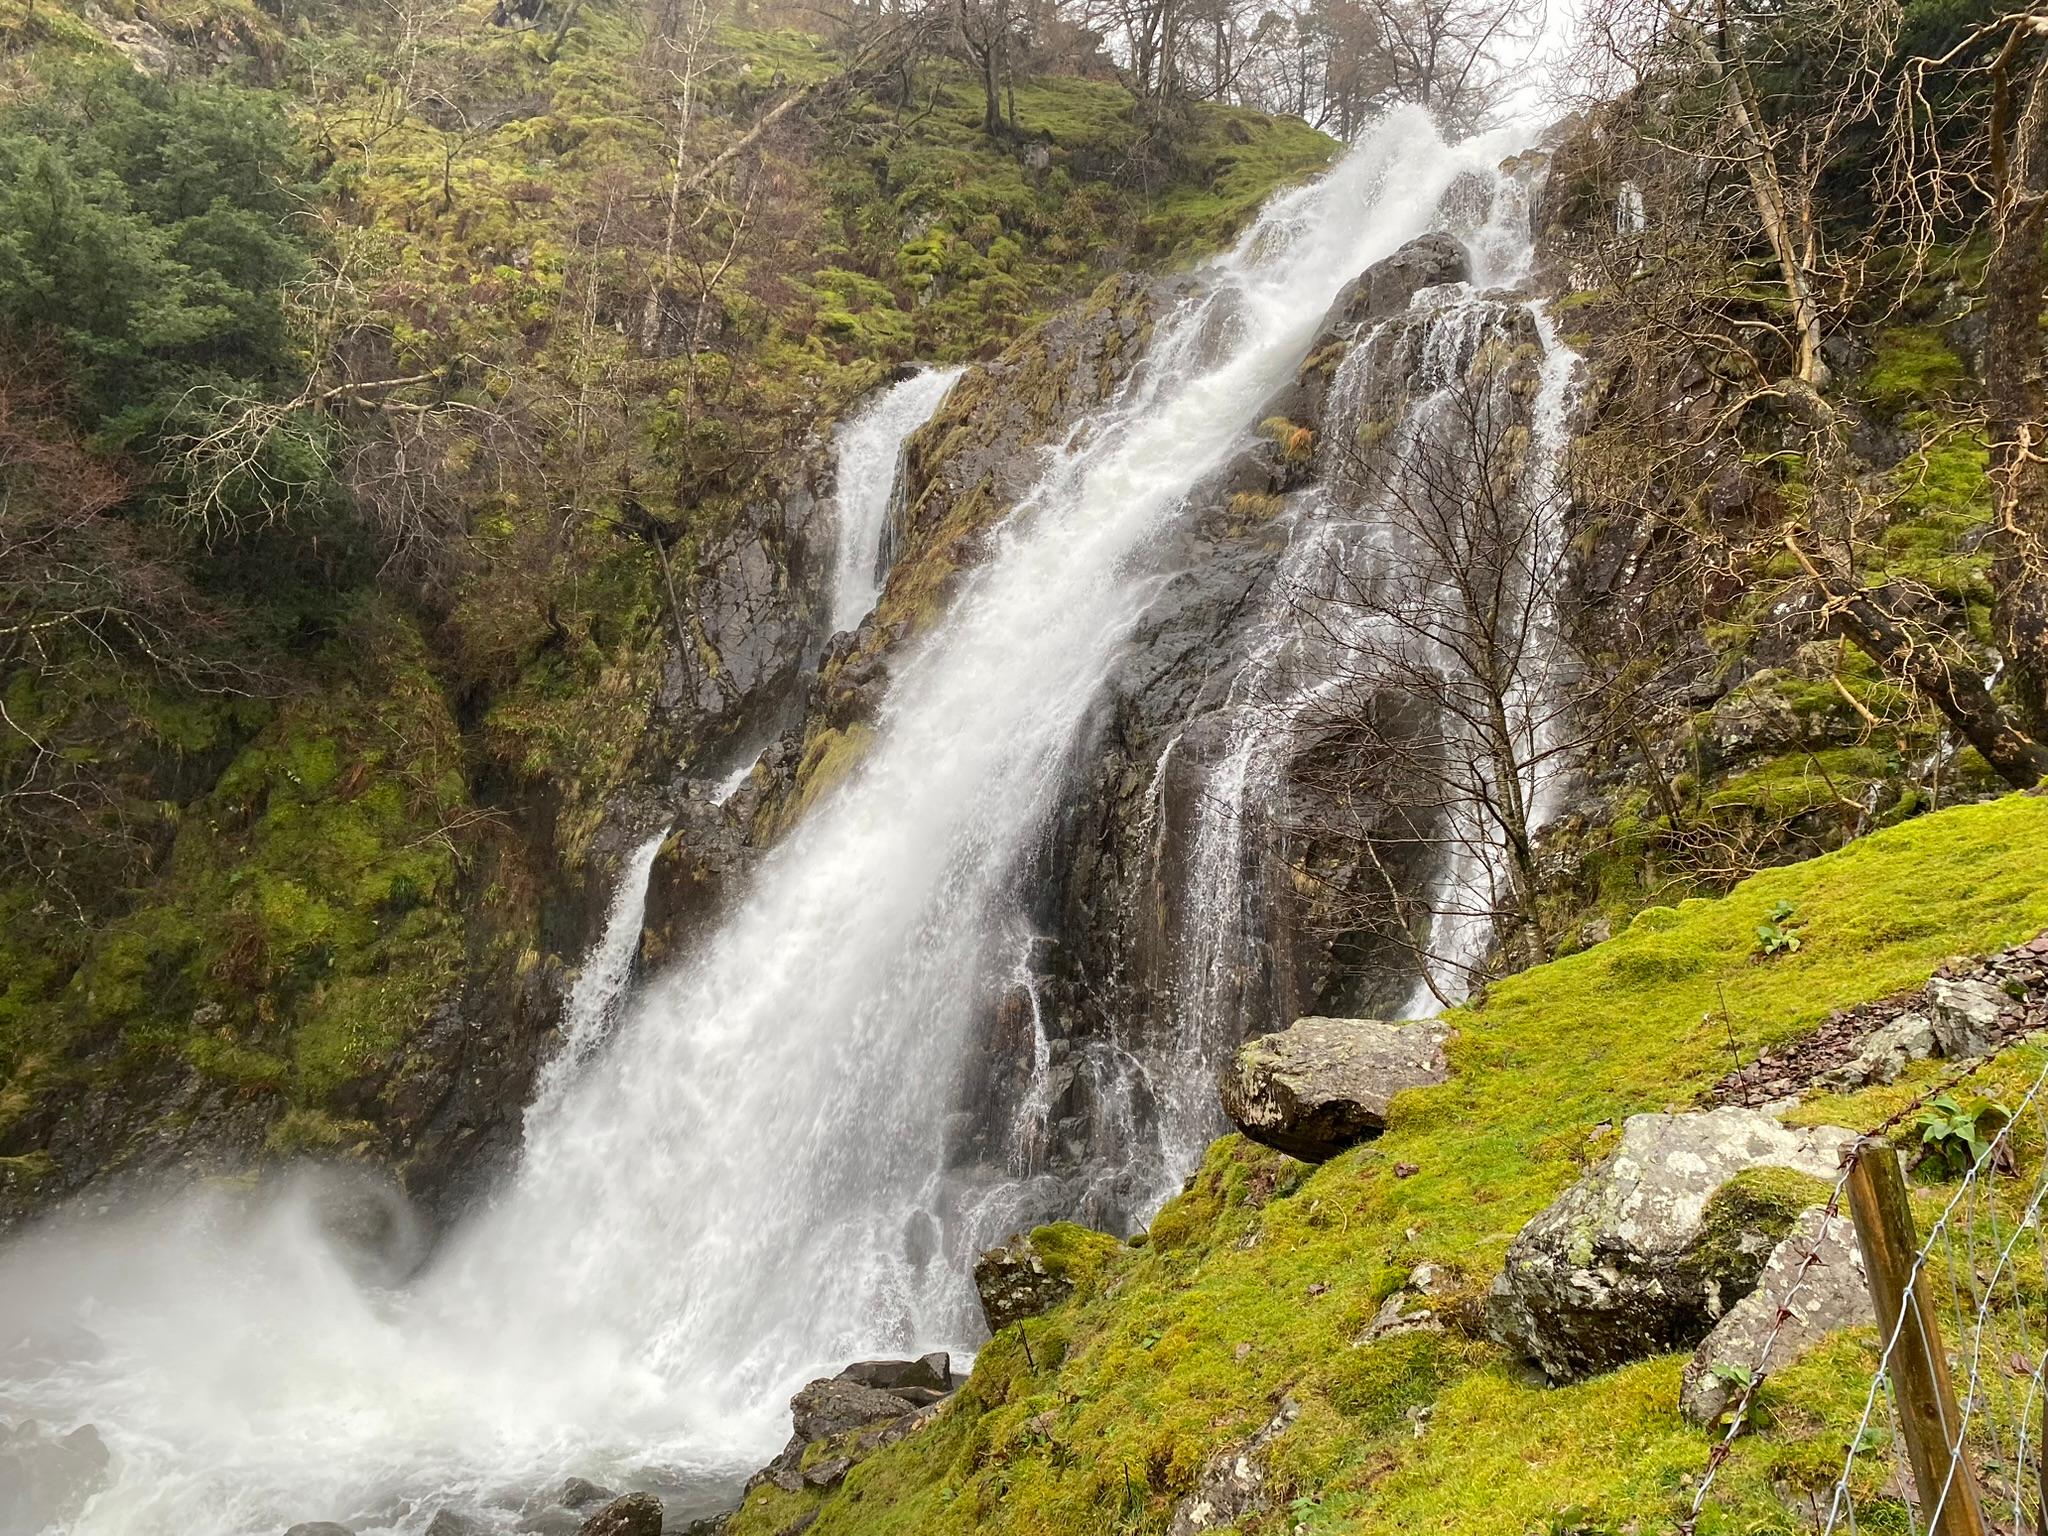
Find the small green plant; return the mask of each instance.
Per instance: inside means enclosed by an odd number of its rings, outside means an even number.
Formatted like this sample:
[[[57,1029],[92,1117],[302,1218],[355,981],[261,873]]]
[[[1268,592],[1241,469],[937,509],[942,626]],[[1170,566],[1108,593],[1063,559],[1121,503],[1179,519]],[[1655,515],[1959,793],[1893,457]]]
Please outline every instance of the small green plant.
[[[1921,1110],[1914,1123],[1920,1134],[1922,1153],[1919,1167],[1935,1180],[1960,1178],[1990,1153],[1993,1141],[2012,1117],[2005,1107],[1981,1096],[1963,1105],[1950,1093],[1942,1093]]]
[[[1739,1392],[1748,1389],[1754,1384],[1755,1378],[1753,1373],[1749,1368],[1733,1362],[1723,1362],[1712,1367],[1712,1374]]]
[[[1794,921],[1795,909],[1790,903],[1780,900],[1774,904],[1766,921],[1756,927],[1757,942],[1755,952],[1757,958],[1766,959],[1798,951],[1803,946],[1798,924]]]

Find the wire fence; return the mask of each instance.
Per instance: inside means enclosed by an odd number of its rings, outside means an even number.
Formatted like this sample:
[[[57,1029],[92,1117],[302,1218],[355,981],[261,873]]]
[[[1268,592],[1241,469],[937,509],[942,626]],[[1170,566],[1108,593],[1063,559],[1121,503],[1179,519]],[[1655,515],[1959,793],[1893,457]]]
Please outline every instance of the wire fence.
[[[2011,1106],[1956,1103],[1957,1086],[2007,1050],[2003,1045],[1991,1057],[1964,1063],[1859,1139],[1831,1193],[1819,1231],[1824,1236],[1839,1216],[1852,1216],[1877,1330],[1878,1358],[1834,1482],[1801,1511],[1807,1530],[1892,1536],[2048,1536],[2048,1249],[2041,1236],[2042,1209],[2048,1200],[2048,1063]],[[1783,1331],[1799,1315],[1804,1294],[1817,1285],[1824,1237],[1817,1237],[1796,1268],[1699,1479],[1681,1532],[1693,1532],[1720,1471],[1748,1426]],[[1910,1198],[1890,1134],[1911,1118],[1948,1177]]]

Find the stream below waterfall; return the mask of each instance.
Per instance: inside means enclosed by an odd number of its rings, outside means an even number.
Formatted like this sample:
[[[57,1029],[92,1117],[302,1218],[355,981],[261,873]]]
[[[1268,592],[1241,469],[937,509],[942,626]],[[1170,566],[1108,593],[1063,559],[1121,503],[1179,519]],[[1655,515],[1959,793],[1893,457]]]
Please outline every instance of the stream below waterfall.
[[[1459,176],[1492,178],[1515,133],[1446,146],[1420,112],[1390,116],[1319,182],[1284,194],[1164,312],[1136,372],[1059,446],[935,627],[900,655],[865,760],[764,858],[719,931],[679,966],[625,989],[657,838],[627,852],[608,928],[575,986],[559,1055],[541,1076],[517,1170],[418,1266],[368,1264],[332,1236],[333,1215],[402,1224],[404,1215],[313,1171],[258,1200],[232,1188],[185,1190],[118,1220],[67,1212],[0,1251],[0,1419],[95,1425],[112,1454],[108,1481],[70,1528],[78,1536],[274,1536],[307,1519],[415,1536],[446,1506],[508,1531],[537,1529],[545,1492],[570,1475],[663,1493],[678,1518],[716,1509],[786,1438],[790,1391],[856,1357],[976,1347],[982,1327],[969,1271],[975,1255],[1038,1214],[1019,1177],[949,1161],[945,1131],[969,1013],[1020,952],[1014,913],[1036,841],[1060,804],[1077,732],[1158,586],[1140,558],[1258,427],[1258,406],[1293,377],[1340,288],[1440,220],[1439,203]],[[1156,1206],[1219,1128],[1210,1083],[1241,1022],[1200,965],[1241,934],[1245,825],[1269,790],[1272,760],[1247,714],[1191,878],[1210,882],[1183,933],[1189,1026],[1167,1049],[1126,1055],[1166,1113],[1128,1131]],[[857,624],[872,603],[904,436],[935,410],[958,371],[926,370],[897,385],[840,429],[835,627]],[[1527,275],[1526,211],[1519,232],[1487,224],[1470,291],[1448,310],[1476,336],[1511,300],[1478,292]],[[1332,550],[1371,545],[1370,511],[1322,517],[1297,504],[1289,581]],[[1289,639],[1278,597],[1243,689],[1313,688],[1313,659]],[[1568,356],[1547,330],[1537,429],[1559,447]],[[1432,934],[1430,946],[1485,944],[1470,931]]]

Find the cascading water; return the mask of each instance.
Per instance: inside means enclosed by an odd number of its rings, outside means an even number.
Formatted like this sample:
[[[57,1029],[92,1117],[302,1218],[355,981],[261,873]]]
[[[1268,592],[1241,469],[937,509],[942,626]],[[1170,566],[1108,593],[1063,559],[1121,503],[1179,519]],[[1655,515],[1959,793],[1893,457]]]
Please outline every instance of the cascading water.
[[[630,851],[624,860],[603,930],[571,987],[563,1009],[561,1043],[540,1074],[528,1113],[529,1121],[545,1121],[608,1038],[624,1002],[641,933],[652,869],[667,834],[664,828]]]
[[[1523,172],[1497,177],[1487,219],[1464,239],[1473,263],[1470,281],[1418,292],[1406,314],[1353,337],[1329,389],[1314,485],[1288,498],[1289,540],[1220,711],[1226,726],[1223,745],[1201,772],[1186,845],[1173,870],[1180,884],[1170,1039],[1134,1050],[1155,1108],[1150,1132],[1123,1150],[1138,1184],[1155,1204],[1170,1194],[1210,1141],[1227,1129],[1214,1089],[1215,1066],[1247,1035],[1288,1022],[1251,962],[1278,902],[1273,887],[1287,829],[1274,824],[1271,809],[1285,798],[1289,759],[1321,704],[1355,677],[1372,648],[1356,631],[1375,617],[1330,600],[1334,570],[1370,574],[1394,556],[1400,518],[1392,505],[1409,462],[1472,378],[1486,346],[1508,347],[1518,317],[1532,321],[1543,348],[1516,493],[1532,524],[1524,581],[1555,568],[1566,418],[1578,357],[1560,343],[1540,303],[1501,295],[1526,280],[1533,258],[1528,180]],[[1430,929],[1419,945],[1422,973],[1390,1015],[1428,1017],[1461,998],[1487,957],[1504,880],[1501,858],[1470,806],[1452,805],[1459,832],[1444,839],[1426,895]],[[1536,631],[1503,701],[1516,734],[1532,833],[1553,816],[1560,777],[1543,736],[1556,728],[1560,658],[1547,590],[1535,605]],[[1348,483],[1347,467],[1386,358],[1380,343],[1407,327],[1418,335],[1413,354],[1395,353],[1403,369],[1390,383],[1406,403],[1387,471],[1369,488]],[[1514,390],[1510,371],[1498,368],[1481,387],[1504,399]],[[1153,772],[1157,796],[1176,737]]]
[[[296,1519],[345,1519],[361,1531],[420,1531],[446,1501],[513,1528],[542,1488],[568,1474],[677,1491],[758,1463],[781,1441],[786,1393],[807,1374],[868,1352],[971,1344],[978,1329],[968,1264],[1013,1208],[949,1166],[946,1129],[968,1021],[1016,963],[1016,882],[1058,796],[1078,726],[1152,593],[1137,558],[1183,514],[1189,493],[1245,441],[1258,405],[1292,375],[1341,284],[1431,225],[1442,193],[1461,172],[1490,172],[1500,141],[1445,147],[1421,114],[1395,114],[1319,183],[1284,195],[1156,328],[1150,356],[1113,400],[1058,450],[935,629],[901,659],[863,764],[760,863],[751,891],[691,961],[646,986],[573,1082],[530,1115],[524,1161],[501,1194],[454,1233],[422,1274],[363,1274],[323,1232],[321,1199],[177,1199],[147,1218],[56,1226],[0,1255],[0,1297],[23,1342],[0,1339],[0,1416],[97,1425],[114,1453],[108,1481],[71,1528],[77,1536],[275,1532]]]
[[[831,630],[853,630],[873,606],[886,574],[885,541],[907,438],[934,415],[963,368],[925,368],[883,390],[839,426],[833,443],[836,466],[836,554],[831,602]]]

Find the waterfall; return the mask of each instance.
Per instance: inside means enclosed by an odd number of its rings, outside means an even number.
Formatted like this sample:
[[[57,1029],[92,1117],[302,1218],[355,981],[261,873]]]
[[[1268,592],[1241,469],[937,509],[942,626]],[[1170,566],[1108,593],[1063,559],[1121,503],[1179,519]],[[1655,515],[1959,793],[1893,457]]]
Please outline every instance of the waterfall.
[[[963,368],[925,368],[881,391],[837,428],[834,437],[836,541],[830,627],[834,632],[854,629],[874,605],[887,570],[884,546],[899,483],[905,444],[909,436],[933,417]]]
[[[1420,112],[1395,113],[1319,182],[1285,194],[1159,318],[1147,357],[1113,399],[1057,449],[933,630],[899,656],[866,759],[761,861],[749,892],[688,962],[643,986],[572,1081],[533,1107],[522,1164],[499,1195],[456,1230],[423,1274],[365,1274],[324,1231],[332,1195],[316,1186],[274,1202],[190,1194],[124,1224],[62,1224],[0,1255],[0,1300],[26,1343],[0,1338],[0,1416],[97,1425],[113,1451],[111,1481],[74,1525],[75,1536],[225,1533],[271,1536],[297,1519],[344,1519],[367,1531],[420,1532],[445,1500],[514,1527],[564,1474],[715,1497],[781,1442],[792,1387],[859,1354],[975,1344],[979,1326],[968,1266],[1014,1208],[1001,1173],[957,1172],[947,1146],[968,1021],[1016,970],[1018,887],[1061,791],[1080,725],[1157,586],[1141,557],[1185,515],[1190,493],[1247,442],[1261,404],[1294,375],[1341,285],[1427,228],[1456,176],[1491,172],[1504,140],[1445,146]],[[1153,1064],[1104,1054],[1105,1096],[1126,1092]]]
[[[653,864],[668,834],[664,828],[630,851],[624,859],[604,926],[571,987],[563,1009],[561,1043],[540,1074],[527,1115],[529,1123],[544,1122],[607,1039],[623,1004],[640,938]]]
[[[1170,1195],[1209,1142],[1228,1128],[1214,1092],[1215,1067],[1246,1035],[1289,1022],[1251,969],[1278,899],[1272,881],[1287,831],[1271,823],[1303,725],[1335,690],[1358,682],[1357,627],[1373,618],[1326,604],[1333,570],[1372,574],[1391,557],[1401,533],[1388,498],[1489,345],[1509,346],[1519,316],[1533,323],[1542,348],[1519,487],[1534,533],[1524,579],[1554,567],[1562,535],[1557,517],[1577,356],[1561,343],[1540,302],[1502,295],[1526,280],[1534,255],[1525,171],[1498,179],[1488,219],[1466,237],[1474,268],[1469,282],[1418,292],[1407,314],[1354,336],[1328,391],[1315,483],[1289,497],[1287,544],[1221,708],[1226,730],[1222,748],[1201,776],[1185,851],[1173,873],[1180,881],[1170,1037],[1156,1046],[1134,1046],[1156,1105],[1154,1128],[1121,1150],[1152,1205]],[[1503,864],[1470,803],[1448,807],[1457,835],[1439,851],[1427,888],[1428,932],[1419,944],[1425,974],[1389,1012],[1398,1019],[1431,1016],[1463,996],[1491,947]],[[1548,591],[1536,601],[1536,632],[1504,702],[1518,736],[1532,831],[1552,819],[1560,778],[1552,759],[1562,657]],[[1348,455],[1377,382],[1407,400],[1385,479],[1372,488],[1346,486]],[[1501,368],[1485,386],[1503,400],[1513,392],[1512,374]],[[1412,332],[1413,356],[1388,346]],[[1153,773],[1156,793],[1175,737]],[[1391,361],[1402,365],[1390,379],[1375,380]]]

